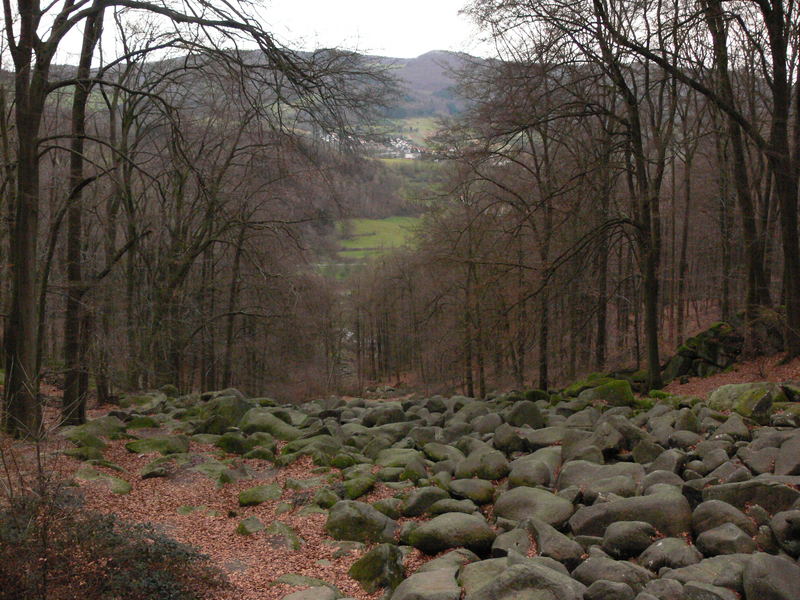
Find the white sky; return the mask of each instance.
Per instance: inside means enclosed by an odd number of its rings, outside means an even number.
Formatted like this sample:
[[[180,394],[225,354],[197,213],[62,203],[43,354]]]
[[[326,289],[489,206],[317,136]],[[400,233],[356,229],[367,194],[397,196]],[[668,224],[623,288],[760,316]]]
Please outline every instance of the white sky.
[[[338,46],[365,53],[404,58],[415,57],[432,50],[462,51],[475,54],[485,54],[477,42],[476,29],[467,17],[458,14],[468,0],[266,0],[266,6],[260,11],[269,31],[292,47],[309,50],[317,48]]]

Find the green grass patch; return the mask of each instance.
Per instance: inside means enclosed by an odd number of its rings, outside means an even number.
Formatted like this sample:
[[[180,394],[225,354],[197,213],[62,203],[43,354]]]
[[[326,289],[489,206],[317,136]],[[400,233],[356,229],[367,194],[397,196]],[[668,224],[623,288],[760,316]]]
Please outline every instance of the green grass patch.
[[[417,145],[422,146],[426,146],[426,138],[436,133],[438,127],[436,118],[432,117],[410,117],[412,118],[394,119],[391,120],[390,131],[390,135],[398,135],[408,139]]]
[[[345,258],[358,259],[364,259],[381,254],[389,250],[403,245],[409,240],[420,219],[416,217],[403,217],[398,216],[382,219],[350,219],[339,223],[340,243],[342,248],[340,255]]]

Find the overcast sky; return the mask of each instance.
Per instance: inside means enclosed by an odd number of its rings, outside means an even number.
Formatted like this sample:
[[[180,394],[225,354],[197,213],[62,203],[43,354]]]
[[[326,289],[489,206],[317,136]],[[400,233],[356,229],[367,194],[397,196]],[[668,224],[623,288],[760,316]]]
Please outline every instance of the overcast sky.
[[[309,50],[321,47],[339,46],[365,53],[407,58],[418,56],[432,50],[448,50],[469,52],[475,54],[482,53],[476,41],[476,30],[467,17],[458,14],[468,0],[303,0],[266,0],[262,14],[268,29],[289,45]]]

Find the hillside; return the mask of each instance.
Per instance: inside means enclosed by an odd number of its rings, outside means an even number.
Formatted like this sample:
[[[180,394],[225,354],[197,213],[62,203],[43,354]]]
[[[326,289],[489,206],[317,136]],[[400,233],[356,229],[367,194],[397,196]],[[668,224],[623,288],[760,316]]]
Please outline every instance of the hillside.
[[[453,88],[456,82],[455,72],[465,67],[468,61],[476,59],[467,55],[444,51],[433,51],[412,59],[404,59],[377,57],[375,59],[390,65],[396,70],[395,74],[405,87],[405,94],[396,107],[391,108],[388,112],[389,118],[398,119],[451,116],[464,109],[465,103],[463,99],[458,97]]]

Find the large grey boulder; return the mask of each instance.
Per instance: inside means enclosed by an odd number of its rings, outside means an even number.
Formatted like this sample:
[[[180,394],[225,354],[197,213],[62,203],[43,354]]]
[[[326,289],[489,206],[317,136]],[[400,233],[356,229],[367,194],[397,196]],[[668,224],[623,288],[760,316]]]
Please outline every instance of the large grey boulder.
[[[732,523],[750,535],[754,535],[757,529],[753,521],[737,508],[727,503],[720,500],[711,500],[700,503],[694,510],[692,514],[692,528],[696,536],[725,523]]]
[[[438,569],[430,571],[415,573],[403,581],[395,590],[391,596],[392,600],[459,600],[461,596],[461,588],[457,585],[453,569]]]
[[[520,486],[503,493],[496,499],[494,510],[496,516],[515,521],[521,521],[528,518],[533,517],[557,527],[563,524],[573,514],[573,506],[571,502],[548,491],[532,487]]]
[[[743,588],[745,600],[796,600],[800,591],[800,567],[794,562],[785,558],[764,553],[755,553],[744,567],[743,576]]]
[[[359,582],[364,590],[369,593],[373,593],[381,588],[387,588],[394,589],[404,580],[403,554],[398,547],[392,544],[380,544],[365,554],[352,565],[348,572],[351,577]]]
[[[415,517],[423,514],[437,501],[450,498],[449,494],[444,490],[438,487],[432,486],[417,488],[410,494],[406,500],[403,512],[404,516],[409,517]]]
[[[601,479],[618,476],[624,476],[633,480],[636,485],[640,484],[646,474],[643,465],[636,463],[620,463],[604,465],[582,460],[574,460],[564,464],[557,479],[557,489],[564,489],[572,486],[585,487]]]
[[[268,433],[281,440],[290,441],[296,440],[302,436],[301,430],[275,416],[272,410],[265,408],[256,407],[249,410],[242,416],[238,424],[239,428],[245,433],[264,432]]]
[[[640,592],[647,583],[654,578],[654,574],[642,567],[627,561],[616,561],[612,559],[597,556],[588,558],[572,572],[572,577],[584,584],[589,586],[598,581],[602,580],[623,583],[631,587],[636,593]]]
[[[622,583],[613,582],[605,580],[598,580],[589,586],[584,595],[584,600],[634,600],[635,593],[631,587],[626,584]]]
[[[641,521],[618,521],[608,525],[604,532],[601,547],[611,556],[618,559],[628,559],[638,556],[653,544],[657,534],[656,529],[649,523]]]
[[[800,434],[795,434],[781,444],[779,451],[775,460],[774,471],[775,475],[800,475]]]
[[[422,524],[411,532],[408,537],[409,543],[427,554],[433,555],[450,548],[464,547],[480,554],[488,552],[496,536],[494,532],[483,517],[461,513],[446,513],[436,517],[429,521]]]
[[[756,544],[752,537],[748,535],[738,527],[732,523],[725,523],[712,529],[705,531],[698,536],[696,540],[697,547],[705,556],[713,556],[726,554],[751,553],[756,550]]]
[[[540,449],[530,454],[522,456],[510,463],[510,472],[508,476],[508,487],[528,486],[533,487],[540,485],[551,485],[556,470],[560,467],[562,458],[562,447],[554,446]]]
[[[772,514],[787,510],[792,507],[800,498],[800,491],[779,481],[763,478],[769,476],[760,476],[758,479],[710,486],[703,489],[702,494],[703,500],[721,500],[743,511],[750,505],[757,504]]]
[[[455,474],[456,478],[467,478],[476,477],[486,480],[496,480],[505,477],[509,472],[509,465],[508,461],[503,453],[490,447],[476,449],[472,452],[464,459],[457,464]]]
[[[732,554],[707,558],[694,565],[677,569],[667,570],[661,573],[661,578],[674,579],[684,584],[693,581],[729,588],[740,593],[743,591],[742,578],[745,567],[750,560],[752,555],[748,554]]]
[[[330,510],[326,524],[326,530],[334,539],[364,542],[393,542],[398,528],[397,522],[383,514],[368,504],[356,501],[344,500],[336,503]]]
[[[508,560],[504,557],[469,563],[463,566],[460,570],[457,579],[458,584],[463,588],[465,594],[465,598],[472,598],[475,593],[488,584],[502,573],[508,566]]]
[[[585,535],[602,536],[609,525],[617,521],[643,521],[650,524],[663,534],[670,536],[677,536],[691,530],[691,509],[685,497],[676,493],[659,493],[646,496],[621,499],[580,508],[569,520],[571,531],[577,535]]]
[[[697,548],[681,538],[668,537],[659,540],[650,545],[641,555],[638,560],[640,565],[656,573],[663,567],[679,568],[698,563],[704,558]]]
[[[515,403],[508,411],[506,415],[506,420],[510,425],[518,427],[527,425],[535,429],[543,427],[545,423],[544,417],[539,409],[534,402],[527,400],[523,400]]]
[[[769,527],[776,541],[782,550],[794,558],[800,557],[800,510],[791,510],[778,513],[769,521]]]
[[[490,481],[479,479],[457,479],[450,482],[449,487],[451,495],[457,498],[461,498],[468,499],[479,505],[491,503],[494,497],[495,489]]]
[[[582,559],[583,551],[582,546],[540,519],[529,517],[520,523],[520,527],[526,530],[534,539],[539,555],[551,558],[563,564],[571,569],[577,566]]]
[[[780,386],[772,383],[760,382],[758,383],[730,384],[722,386],[714,391],[708,398],[708,405],[711,409],[721,411],[734,411],[740,415],[754,420],[759,423],[764,424],[769,423],[769,417],[772,413],[773,402],[786,402],[786,396]]]
[[[536,564],[522,563],[511,566],[468,598],[471,600],[582,600],[586,587],[571,578],[555,570]]]
[[[416,571],[417,573],[433,571],[441,569],[449,569],[455,574],[462,566],[474,562],[481,560],[476,554],[465,548],[457,548],[445,553],[440,557],[432,560],[424,564]]]

